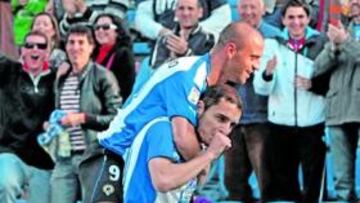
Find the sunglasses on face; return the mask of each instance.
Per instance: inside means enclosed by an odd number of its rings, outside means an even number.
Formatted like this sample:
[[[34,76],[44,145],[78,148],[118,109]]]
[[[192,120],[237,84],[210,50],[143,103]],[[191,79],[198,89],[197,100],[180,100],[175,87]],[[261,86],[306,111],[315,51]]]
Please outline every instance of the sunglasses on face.
[[[34,49],[35,47],[35,46],[39,49],[43,50],[47,49],[47,44],[45,43],[34,43],[26,42],[24,46],[26,49]]]
[[[112,24],[102,24],[100,25],[95,25],[94,28],[96,30],[104,29],[103,30],[115,29],[118,27],[116,25]]]

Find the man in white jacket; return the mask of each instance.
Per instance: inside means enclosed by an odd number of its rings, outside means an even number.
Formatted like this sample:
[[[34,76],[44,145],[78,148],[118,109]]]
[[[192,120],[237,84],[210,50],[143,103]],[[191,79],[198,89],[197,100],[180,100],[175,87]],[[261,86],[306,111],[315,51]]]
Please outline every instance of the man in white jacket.
[[[265,42],[265,49],[259,71],[255,74],[254,85],[255,91],[259,94],[269,96],[268,107],[268,118],[270,122],[271,138],[269,142],[268,151],[271,152],[270,162],[271,168],[270,174],[272,175],[269,187],[275,189],[268,197],[264,197],[267,201],[276,200],[284,200],[309,203],[318,202],[318,197],[320,193],[320,189],[325,155],[325,145],[322,139],[324,132],[324,98],[310,91],[312,85],[311,78],[314,70],[313,61],[321,50],[325,41],[318,32],[308,27],[310,19],[310,13],[307,5],[299,1],[295,0],[287,3],[282,14],[282,21],[285,27],[283,34],[283,39],[267,39]],[[298,179],[298,171],[300,163],[302,167],[304,183],[303,191],[301,194]]]

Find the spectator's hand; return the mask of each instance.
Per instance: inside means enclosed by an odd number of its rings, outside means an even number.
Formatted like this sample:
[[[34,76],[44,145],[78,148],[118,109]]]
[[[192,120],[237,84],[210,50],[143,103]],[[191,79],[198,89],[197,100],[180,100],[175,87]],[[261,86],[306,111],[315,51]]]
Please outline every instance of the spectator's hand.
[[[44,131],[46,131],[50,126],[49,122],[47,121],[45,121],[42,126]]]
[[[206,152],[211,154],[213,158],[214,159],[218,158],[223,152],[231,147],[231,142],[230,138],[222,133],[218,132],[216,132],[209,145],[207,149],[206,148]]]
[[[165,28],[162,28],[159,34],[159,37],[162,37],[167,35],[172,34],[172,31],[164,27]]]
[[[18,1],[19,5],[24,6],[28,3],[28,0],[20,0]]]
[[[77,11],[76,8],[74,1],[75,0],[62,0],[64,9],[67,14],[70,18],[73,18],[75,15]]]
[[[330,42],[336,46],[337,46],[343,43],[349,37],[349,33],[346,30],[340,22],[338,27],[331,24],[329,24],[329,28],[327,34],[327,35],[329,38]]]
[[[83,14],[84,14],[87,8],[87,6],[84,0],[74,0],[74,3],[77,11]]]
[[[270,61],[269,59],[266,65],[266,67],[265,74],[269,76],[270,75],[272,75],[276,67],[277,63],[277,58],[275,54],[272,59],[271,57]]]
[[[65,126],[75,126],[85,123],[85,113],[69,113],[61,119],[61,124]]]
[[[188,45],[187,41],[183,38],[175,35],[174,34],[170,34],[165,37],[167,38],[166,41],[167,45],[166,45],[168,49],[172,52],[173,52],[177,55],[185,55],[188,49]]]
[[[49,0],[45,8],[45,11],[50,14],[54,16],[55,16],[54,4],[53,0]]]
[[[58,76],[56,77],[60,77],[60,76],[65,74],[70,68],[70,65],[66,62],[62,62],[64,63],[60,63],[62,64],[58,67],[56,75]]]
[[[298,89],[306,90],[310,89],[312,85],[311,80],[301,76],[297,75],[295,79],[295,87],[300,88]]]

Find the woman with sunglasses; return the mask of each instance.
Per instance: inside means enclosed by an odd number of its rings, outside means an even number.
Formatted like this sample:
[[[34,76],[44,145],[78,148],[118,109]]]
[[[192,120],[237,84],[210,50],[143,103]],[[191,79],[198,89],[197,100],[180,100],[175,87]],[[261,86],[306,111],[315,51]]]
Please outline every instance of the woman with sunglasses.
[[[97,45],[94,51],[93,56],[94,61],[110,70],[115,75],[121,90],[121,95],[124,102],[131,92],[133,84],[135,79],[135,75],[134,58],[131,47],[131,41],[130,36],[124,26],[120,18],[108,13],[103,13],[98,16],[95,20],[94,31]]]
[[[56,20],[55,17],[48,13],[44,12],[37,14],[34,18],[31,28],[34,32],[36,30],[41,32],[45,34],[48,38],[50,45],[50,53],[49,64],[51,68],[58,68],[62,63],[66,61],[66,55],[64,51],[59,48],[60,46],[60,37],[59,28]]]

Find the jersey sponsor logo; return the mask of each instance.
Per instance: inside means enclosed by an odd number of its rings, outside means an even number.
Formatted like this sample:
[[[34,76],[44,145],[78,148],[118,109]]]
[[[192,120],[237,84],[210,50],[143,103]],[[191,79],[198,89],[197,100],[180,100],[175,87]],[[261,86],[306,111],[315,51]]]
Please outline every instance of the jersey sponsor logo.
[[[188,99],[192,104],[197,105],[198,102],[200,97],[200,91],[197,87],[193,87],[190,92],[188,96]]]
[[[109,196],[115,192],[115,187],[113,185],[109,184],[105,184],[102,189],[103,193],[107,196]]]
[[[168,64],[168,68],[172,68],[179,64],[179,62],[176,58],[171,60],[166,64]]]

